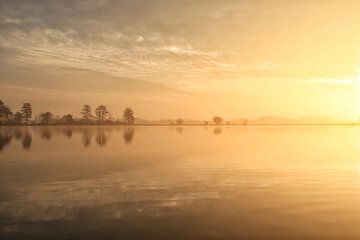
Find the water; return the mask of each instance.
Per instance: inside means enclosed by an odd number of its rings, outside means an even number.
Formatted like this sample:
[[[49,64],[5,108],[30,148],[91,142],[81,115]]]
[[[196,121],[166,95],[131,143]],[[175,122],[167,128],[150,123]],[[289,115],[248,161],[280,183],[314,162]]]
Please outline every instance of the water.
[[[353,127],[298,126],[294,127],[136,127],[132,128],[120,127],[0,127],[0,239],[203,239],[360,239],[360,129]]]

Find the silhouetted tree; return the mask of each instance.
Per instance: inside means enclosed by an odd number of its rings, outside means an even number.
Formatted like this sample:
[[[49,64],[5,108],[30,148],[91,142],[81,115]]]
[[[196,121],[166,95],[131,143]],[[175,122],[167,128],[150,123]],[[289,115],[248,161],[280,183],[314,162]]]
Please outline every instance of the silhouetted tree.
[[[32,107],[30,103],[23,103],[23,105],[21,111],[22,114],[25,120],[25,124],[28,125],[30,118],[31,120],[32,114]]]
[[[83,119],[87,122],[89,122],[89,120],[93,117],[92,113],[92,109],[90,105],[84,105],[82,110],[81,113],[83,115]]]
[[[177,120],[176,118],[176,124],[178,125],[182,125],[184,121],[182,118],[178,118]]]
[[[40,116],[40,122],[43,124],[50,124],[53,118],[53,114],[50,112],[43,112],[45,113],[41,113]]]
[[[124,138],[126,144],[131,144],[132,141],[134,136],[135,129],[133,127],[129,127],[125,129],[123,134],[123,138]]]
[[[96,116],[98,120],[98,121],[103,122],[107,117],[109,113],[109,111],[108,111],[106,106],[102,105],[101,105],[97,107],[95,111]]]
[[[209,123],[209,121],[204,121],[204,125],[208,125]]]
[[[133,124],[135,120],[134,113],[132,109],[130,108],[126,108],[123,113],[123,119],[126,124]]]
[[[10,108],[4,104],[5,103],[0,100],[0,123],[5,123],[9,122],[13,114]]]
[[[74,122],[73,115],[69,114],[67,114],[63,116],[60,121],[62,122],[60,123],[69,124],[73,124]]]
[[[23,123],[22,122],[24,118],[23,114],[19,112],[16,112],[14,115],[14,119],[13,117],[14,123],[19,125]]]
[[[216,115],[213,119],[213,120],[216,125],[220,125],[222,123],[223,119],[221,117],[217,116]]]

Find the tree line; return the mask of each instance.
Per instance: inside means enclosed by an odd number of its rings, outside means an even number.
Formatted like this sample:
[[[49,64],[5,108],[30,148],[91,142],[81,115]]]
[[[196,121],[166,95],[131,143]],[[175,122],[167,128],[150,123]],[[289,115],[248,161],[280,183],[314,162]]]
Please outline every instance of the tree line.
[[[133,125],[135,121],[135,116],[134,111],[130,108],[125,108],[123,111],[122,119],[115,120],[111,115],[106,105],[99,105],[94,111],[91,106],[87,104],[84,104],[80,112],[82,118],[76,118],[71,114],[66,114],[62,116],[56,116],[49,111],[42,112],[33,118],[32,103],[23,103],[23,104],[19,111],[13,112],[4,102],[0,100],[0,125],[61,125],[84,124],[120,124]],[[214,125],[220,125],[224,123],[223,117],[216,116],[212,118]],[[183,125],[185,121],[181,118],[179,118],[169,123],[171,125]],[[210,121],[203,121],[202,125],[209,125]],[[230,124],[230,122],[226,120],[225,124]],[[242,124],[246,125],[247,121]]]
[[[111,115],[107,107],[103,105],[99,106],[93,111],[91,106],[87,104],[83,106],[80,112],[82,117],[80,118],[74,118],[72,114],[66,114],[60,117],[55,116],[54,114],[49,111],[42,112],[33,118],[33,112],[31,103],[23,103],[23,104],[19,111],[13,112],[4,102],[0,100],[0,125],[30,125],[38,124],[36,125],[67,124],[125,124],[130,125],[134,124],[135,119],[134,112],[131,108],[125,108],[121,120],[114,120]]]

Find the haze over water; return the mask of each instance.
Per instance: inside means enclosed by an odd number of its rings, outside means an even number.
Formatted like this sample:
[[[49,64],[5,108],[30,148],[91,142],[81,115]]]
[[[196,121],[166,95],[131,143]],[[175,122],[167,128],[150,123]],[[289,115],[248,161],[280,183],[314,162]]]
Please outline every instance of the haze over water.
[[[0,239],[318,239],[360,239],[360,190],[360,132],[358,128],[340,126],[244,127],[94,127],[0,127]]]

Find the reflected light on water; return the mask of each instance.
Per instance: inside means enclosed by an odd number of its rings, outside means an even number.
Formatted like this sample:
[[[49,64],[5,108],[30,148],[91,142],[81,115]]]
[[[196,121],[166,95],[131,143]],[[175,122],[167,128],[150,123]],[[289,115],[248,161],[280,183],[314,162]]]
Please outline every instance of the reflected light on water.
[[[229,126],[221,127],[92,127],[1,127],[0,132],[0,234],[1,239],[102,239],[318,239],[356,239],[360,237],[360,212],[359,131],[354,127],[233,127]]]

